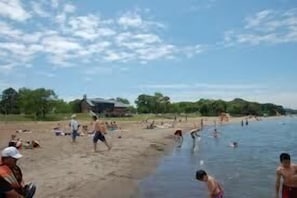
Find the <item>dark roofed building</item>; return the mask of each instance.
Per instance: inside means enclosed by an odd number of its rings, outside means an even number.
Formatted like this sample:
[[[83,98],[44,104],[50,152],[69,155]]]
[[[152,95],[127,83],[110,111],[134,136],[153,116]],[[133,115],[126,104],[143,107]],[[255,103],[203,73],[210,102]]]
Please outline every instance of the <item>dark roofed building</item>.
[[[94,98],[90,99],[85,96],[81,102],[81,110],[83,113],[87,113],[91,111],[92,111],[97,114],[103,114],[106,116],[113,116],[117,117],[120,116],[124,116],[128,113],[128,109],[129,105],[113,100],[109,100],[101,98]]]

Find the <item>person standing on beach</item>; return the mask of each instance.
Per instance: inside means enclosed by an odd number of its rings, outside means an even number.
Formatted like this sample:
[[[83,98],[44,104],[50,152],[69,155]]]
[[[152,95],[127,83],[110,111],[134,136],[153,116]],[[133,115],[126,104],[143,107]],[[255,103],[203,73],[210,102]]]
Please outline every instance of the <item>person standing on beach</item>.
[[[196,178],[198,181],[205,182],[207,186],[209,193],[209,198],[223,198],[224,192],[222,187],[215,178],[209,175],[203,170],[198,170],[196,173]]]
[[[78,135],[78,130],[80,125],[79,124],[77,120],[76,121],[76,116],[74,113],[71,117],[70,123],[69,124],[71,132],[72,138],[72,142],[74,143],[76,142],[76,138]]]
[[[283,180],[282,191],[282,198],[296,198],[297,196],[297,165],[292,163],[291,162],[291,158],[289,154],[287,153],[281,153],[280,156],[280,161],[281,163],[279,167],[277,168],[276,173],[276,183],[275,187],[276,193],[276,198],[279,198],[279,193],[280,189],[281,179]]]
[[[242,119],[241,124],[242,128],[244,125],[244,121]]]
[[[95,123],[94,124],[94,135],[93,139],[94,147],[94,151],[97,152],[97,144],[98,140],[102,141],[107,147],[109,151],[111,148],[111,147],[106,140],[105,136],[102,134],[106,134],[106,127],[104,123],[105,122],[101,122],[98,120],[96,115],[93,115],[92,118]]]

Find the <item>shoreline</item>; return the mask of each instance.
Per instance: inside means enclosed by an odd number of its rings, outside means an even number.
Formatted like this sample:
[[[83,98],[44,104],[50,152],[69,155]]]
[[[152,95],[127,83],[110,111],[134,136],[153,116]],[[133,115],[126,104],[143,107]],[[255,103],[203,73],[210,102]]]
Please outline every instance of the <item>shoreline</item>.
[[[39,149],[27,150],[25,149],[20,152],[25,156],[20,161],[20,165],[23,171],[25,181],[32,181],[37,184],[37,192],[35,197],[78,197],[107,197],[120,198],[131,197],[135,198],[139,197],[139,183],[156,169],[163,156],[169,154],[173,149],[175,144],[173,134],[176,127],[183,129],[185,135],[193,125],[193,123],[198,121],[202,118],[189,118],[187,122],[178,123],[175,128],[169,128],[143,129],[138,122],[119,122],[121,127],[128,130],[121,134],[122,138],[118,140],[118,134],[110,131],[106,141],[112,142],[113,146],[112,150],[108,152],[102,143],[98,143],[98,148],[101,152],[95,154],[92,150],[91,138],[87,137],[80,137],[77,144],[70,144],[70,137],[55,137],[50,130],[55,123],[36,123],[21,125],[23,127],[28,127],[32,128],[32,134],[18,134],[22,139],[33,138],[39,140],[42,147]],[[218,117],[202,117],[208,120],[204,123],[206,127],[213,126],[213,122]],[[240,121],[245,118],[230,118],[229,122],[223,124],[240,124]],[[12,125],[7,128],[11,130],[21,126]],[[0,124],[1,130],[4,126]],[[263,118],[264,122],[268,118]],[[283,118],[281,117],[272,117],[275,118]]]

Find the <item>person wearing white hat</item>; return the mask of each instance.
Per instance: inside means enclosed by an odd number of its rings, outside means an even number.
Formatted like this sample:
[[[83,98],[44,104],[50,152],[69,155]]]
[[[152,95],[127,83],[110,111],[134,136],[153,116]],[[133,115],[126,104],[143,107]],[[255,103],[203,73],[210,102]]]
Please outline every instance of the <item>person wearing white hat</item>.
[[[35,193],[36,187],[32,183],[28,185],[24,186],[23,183],[22,173],[21,169],[17,166],[17,160],[23,157],[15,147],[8,147],[1,151],[0,177],[0,197],[7,198],[26,198],[33,197]]]
[[[78,132],[80,125],[78,121],[76,119],[76,114],[73,114],[71,117],[71,119],[69,125],[71,129],[69,130],[71,130],[72,140],[73,143],[76,142],[76,137],[78,136]]]

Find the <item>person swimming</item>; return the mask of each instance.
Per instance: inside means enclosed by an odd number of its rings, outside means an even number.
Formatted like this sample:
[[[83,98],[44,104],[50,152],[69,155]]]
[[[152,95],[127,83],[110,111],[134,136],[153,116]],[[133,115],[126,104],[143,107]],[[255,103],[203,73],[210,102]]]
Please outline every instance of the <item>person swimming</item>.
[[[238,147],[238,143],[237,142],[233,142],[228,145],[233,148],[237,148]]]
[[[215,127],[213,134],[213,137],[216,138],[218,138],[218,135],[219,133]]]

